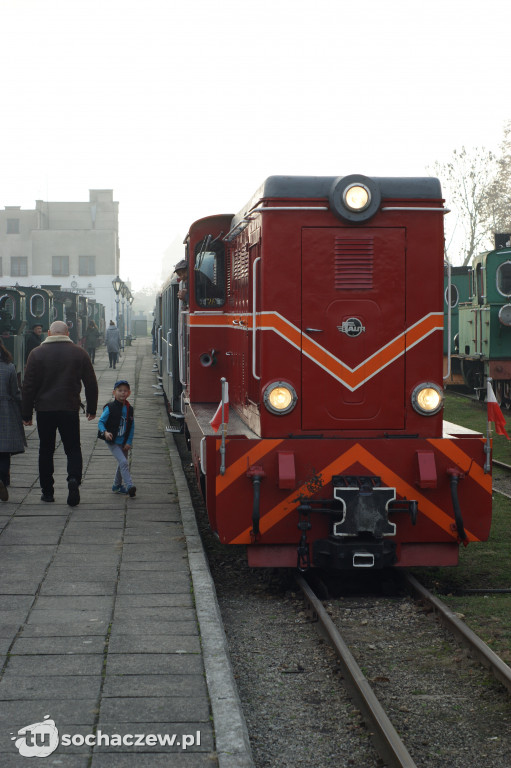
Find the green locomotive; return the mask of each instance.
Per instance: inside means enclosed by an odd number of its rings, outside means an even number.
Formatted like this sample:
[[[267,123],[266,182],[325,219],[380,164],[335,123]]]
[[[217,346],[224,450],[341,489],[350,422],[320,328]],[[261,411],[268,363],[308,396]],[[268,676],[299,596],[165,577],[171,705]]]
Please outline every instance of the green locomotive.
[[[475,257],[469,270],[469,299],[459,303],[459,336],[453,358],[459,360],[461,372],[466,386],[476,391],[480,399],[484,399],[488,377],[492,378],[492,385],[498,402],[507,408],[511,408],[511,247],[505,247],[487,252]]]

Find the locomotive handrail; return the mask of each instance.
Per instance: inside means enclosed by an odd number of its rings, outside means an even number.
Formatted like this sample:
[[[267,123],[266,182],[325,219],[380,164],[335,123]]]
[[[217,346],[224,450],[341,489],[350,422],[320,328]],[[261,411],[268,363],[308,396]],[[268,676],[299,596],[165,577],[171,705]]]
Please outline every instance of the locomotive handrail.
[[[383,207],[379,210],[384,211],[417,211],[440,212],[446,214],[450,213],[452,209],[443,208],[421,207],[409,207],[405,206],[401,207],[395,206],[390,206],[388,207]]]
[[[252,372],[253,378],[260,380],[260,376],[256,372],[256,330],[257,332],[256,323],[256,298],[257,294],[256,277],[256,272],[257,264],[261,259],[261,257],[256,257],[253,262],[252,269],[252,279],[253,283],[252,288]]]
[[[451,263],[448,261],[443,263],[447,265],[448,278],[447,291],[448,317],[448,332],[447,355],[447,372],[442,379],[445,381],[450,378],[451,372],[451,315],[452,311],[451,304]]]

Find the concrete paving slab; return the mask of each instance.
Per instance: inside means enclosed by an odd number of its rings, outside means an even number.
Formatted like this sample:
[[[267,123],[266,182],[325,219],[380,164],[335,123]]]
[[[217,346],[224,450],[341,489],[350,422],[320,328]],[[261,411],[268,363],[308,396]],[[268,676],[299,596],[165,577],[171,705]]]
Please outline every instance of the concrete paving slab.
[[[76,654],[72,655],[60,654],[52,656],[24,656],[10,655],[5,674],[5,679],[19,675],[30,676],[40,676],[44,677],[61,676],[102,675],[104,659],[102,654]]]
[[[170,763],[168,754],[148,754],[126,753],[120,754],[95,752],[92,759],[91,768],[169,768],[170,764],[173,768],[213,768],[218,763],[214,762],[214,755],[206,753],[193,753],[189,751],[172,755],[172,762]]]
[[[123,607],[127,608],[134,607],[156,607],[163,608],[175,606],[193,606],[193,598],[189,590],[184,592],[179,592],[170,594],[166,593],[158,593],[150,595],[144,594],[122,595],[118,595],[116,599],[116,607],[119,608]]]
[[[23,700],[3,701],[0,710],[0,734],[17,730],[29,724],[42,721],[47,713],[53,719],[61,732],[69,732],[69,728],[75,725],[84,725],[92,727],[97,715],[97,698],[87,699],[63,699],[46,696],[37,700]]]
[[[7,576],[2,576],[2,591],[4,595],[18,595],[35,594],[39,587],[41,582],[41,578],[36,576],[23,578],[15,576],[5,577]]]
[[[110,615],[114,604],[114,596],[81,596],[78,598],[74,597],[56,596],[39,596],[35,602],[33,612],[40,611],[50,612],[53,611],[100,611]]]
[[[156,592],[171,592],[188,591],[189,587],[187,564],[183,564],[182,569],[170,574],[160,574],[152,572],[149,575],[148,572],[140,571],[135,576],[133,570],[121,575],[118,587],[118,594],[138,594],[142,593],[153,594]]]
[[[166,696],[162,697],[140,697],[108,698],[102,699],[101,716],[104,721],[110,721],[118,723],[128,722],[132,723],[143,722],[180,722],[201,723],[209,721],[209,708],[206,700],[203,696],[177,697]]]
[[[33,595],[6,595],[0,594],[0,610],[17,610],[15,611],[21,610],[26,612],[30,607],[34,601]],[[1,584],[0,589],[1,591]]]
[[[82,634],[90,636],[95,635],[105,637],[109,626],[109,619],[83,619],[81,620],[70,618],[60,622],[56,620],[52,624],[42,623],[38,623],[36,618],[33,622],[31,617],[28,623],[25,624],[23,630],[23,637],[28,638],[36,638],[49,637],[60,638],[70,636],[75,636]]]
[[[193,621],[174,621],[154,620],[146,619],[142,620],[134,619],[121,619],[115,618],[110,638],[114,638],[120,635],[151,635],[155,636],[160,635],[168,636],[177,635],[181,636],[198,634],[198,626],[195,617]]]
[[[50,637],[30,638],[21,636],[16,638],[11,653],[18,655],[37,655],[43,657],[47,655],[74,654],[103,654],[105,645],[105,638],[98,635],[84,636],[72,636]]]
[[[200,639],[197,635],[189,636],[174,636],[156,635],[152,636],[142,635],[135,635],[117,634],[111,637],[108,650],[109,654],[164,653],[162,654],[173,653],[181,654],[192,653],[201,653]]]
[[[115,623],[130,621],[142,623],[148,621],[162,621],[160,620],[180,622],[196,620],[196,613],[193,606],[187,607],[181,606],[164,608],[160,607],[144,606],[137,607],[131,606],[121,605],[117,602],[114,615]]]
[[[106,676],[123,674],[128,677],[134,675],[176,675],[180,674],[187,675],[203,675],[202,657],[198,654],[181,654],[163,653],[115,654],[109,653],[106,666]]]
[[[116,583],[114,579],[101,582],[83,582],[67,583],[64,581],[52,581],[54,582],[45,581],[41,588],[41,595],[62,595],[66,596],[77,595],[110,595],[115,593],[116,587]]]
[[[183,699],[192,696],[207,697],[207,688],[204,675],[163,675],[110,675],[106,677],[102,694],[103,696],[112,698],[133,696],[156,697],[177,697]]]
[[[84,754],[82,755],[67,755],[63,757],[61,749],[59,747],[54,753],[45,759],[45,768],[88,768],[89,764],[89,756]],[[27,764],[27,758],[22,756],[19,754],[2,754],[2,768],[26,768]]]
[[[98,697],[102,682],[101,673],[95,676],[85,675],[72,677],[59,675],[45,676],[10,675],[6,673],[0,684],[0,702],[33,700],[38,701],[45,698],[55,700],[69,699],[73,700],[82,699],[91,699]]]

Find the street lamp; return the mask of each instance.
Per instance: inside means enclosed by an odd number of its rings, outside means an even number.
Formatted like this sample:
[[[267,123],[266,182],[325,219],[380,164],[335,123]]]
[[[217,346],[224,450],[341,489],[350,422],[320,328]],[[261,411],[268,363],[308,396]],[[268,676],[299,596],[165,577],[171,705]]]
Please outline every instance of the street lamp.
[[[117,328],[119,323],[119,293],[123,284],[122,280],[118,276],[112,281],[112,285],[116,295],[116,322]]]
[[[134,296],[129,291],[128,302],[129,305],[128,310],[128,332],[131,336],[132,316],[132,305],[134,300]]]
[[[127,285],[123,281],[121,286],[122,306],[122,320],[123,324],[122,333],[122,339],[123,349],[124,351],[124,346],[126,331],[126,325],[125,304],[125,300],[127,296],[129,290]]]

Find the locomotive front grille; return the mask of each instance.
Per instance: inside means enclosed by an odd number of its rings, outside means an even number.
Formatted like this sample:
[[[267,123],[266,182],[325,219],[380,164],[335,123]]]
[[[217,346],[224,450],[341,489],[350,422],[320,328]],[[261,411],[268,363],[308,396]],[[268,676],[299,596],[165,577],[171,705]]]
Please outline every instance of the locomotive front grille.
[[[340,290],[354,289],[363,290],[369,290],[373,288],[373,271],[374,243],[373,238],[367,238],[351,239],[336,237],[334,249],[335,263],[335,289]]]

